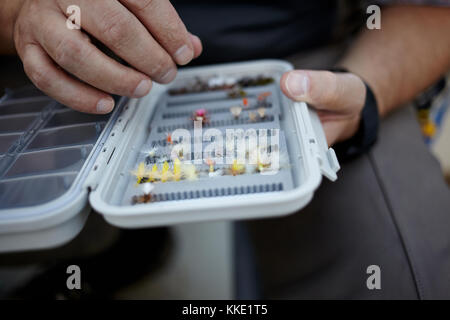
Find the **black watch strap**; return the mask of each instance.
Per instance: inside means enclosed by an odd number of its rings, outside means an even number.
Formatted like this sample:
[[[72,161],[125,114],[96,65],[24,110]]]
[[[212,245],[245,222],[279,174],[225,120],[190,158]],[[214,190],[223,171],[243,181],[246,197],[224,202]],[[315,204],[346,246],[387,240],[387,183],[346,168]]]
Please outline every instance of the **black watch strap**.
[[[351,138],[345,141],[337,143],[333,147],[340,161],[342,161],[354,158],[369,151],[370,149],[375,143],[377,139],[379,126],[379,115],[377,102],[374,93],[368,84],[364,82],[366,89],[366,94],[365,103],[361,113],[360,125],[355,135]],[[350,71],[343,69],[332,69],[333,72],[350,72]]]

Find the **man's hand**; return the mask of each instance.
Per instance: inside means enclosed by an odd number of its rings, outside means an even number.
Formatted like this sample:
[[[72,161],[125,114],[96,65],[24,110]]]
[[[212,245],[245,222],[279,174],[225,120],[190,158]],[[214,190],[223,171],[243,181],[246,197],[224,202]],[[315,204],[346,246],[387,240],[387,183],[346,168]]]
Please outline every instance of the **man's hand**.
[[[35,85],[40,89],[65,105],[84,112],[105,114],[113,110],[114,102],[110,94],[122,95],[132,97],[141,97],[149,93],[153,81],[167,83],[173,80],[177,73],[177,65],[185,65],[202,52],[201,40],[188,32],[169,0],[25,0],[15,20],[14,39],[16,49],[23,62],[25,71]],[[81,8],[81,30],[72,30],[66,27],[67,8],[73,4]],[[109,57],[90,42],[90,35],[101,42],[130,65],[126,66]]]
[[[383,117],[396,108],[413,99],[416,95],[439,79],[450,67],[450,38],[447,33],[450,28],[450,8],[413,6],[394,6],[383,9],[382,30],[363,30],[338,65],[359,75],[366,81],[373,91],[377,100],[379,115]],[[292,99],[305,102],[317,109],[323,123],[329,145],[351,138],[358,129],[360,114],[365,100],[366,90],[361,78],[350,73],[335,73],[320,71],[291,71],[282,78],[281,87],[285,94]]]
[[[353,136],[358,129],[360,120],[360,115],[365,102],[366,90],[364,83],[359,77],[351,73],[334,73],[327,71],[312,71],[294,70],[283,75],[281,82],[281,90],[292,100],[305,102],[316,109],[324,128],[328,144],[332,145],[337,142],[343,141]]]

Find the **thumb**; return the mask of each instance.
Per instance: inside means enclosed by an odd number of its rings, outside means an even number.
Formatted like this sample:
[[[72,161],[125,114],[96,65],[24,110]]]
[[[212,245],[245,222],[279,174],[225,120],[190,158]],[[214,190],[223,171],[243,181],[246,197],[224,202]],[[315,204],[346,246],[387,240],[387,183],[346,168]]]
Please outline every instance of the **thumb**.
[[[357,76],[351,73],[335,73],[327,71],[295,70],[285,73],[281,79],[281,88],[285,95],[293,100],[306,102],[319,110],[325,110],[341,112],[349,111],[354,112],[355,108],[363,108],[366,91],[363,81]]]
[[[194,58],[198,58],[201,54],[203,50],[202,42],[201,41],[199,37],[190,33],[189,34],[194,50]]]

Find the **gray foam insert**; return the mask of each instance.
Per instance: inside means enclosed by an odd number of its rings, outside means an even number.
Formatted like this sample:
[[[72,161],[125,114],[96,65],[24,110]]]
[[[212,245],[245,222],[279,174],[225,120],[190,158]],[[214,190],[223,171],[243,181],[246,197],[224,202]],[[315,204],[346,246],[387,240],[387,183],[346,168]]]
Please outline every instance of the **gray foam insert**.
[[[282,112],[279,88],[276,84],[246,88],[247,98],[249,102],[249,107],[243,109],[241,116],[236,120],[230,112],[230,107],[241,104],[243,99],[230,98],[227,91],[219,91],[171,96],[167,94],[163,95],[159,101],[148,125],[150,132],[135,162],[134,169],[142,162],[146,163],[149,169],[156,162],[161,169],[162,161],[146,161],[147,152],[154,147],[158,148],[158,153],[169,154],[172,147],[167,141],[167,134],[177,129],[186,129],[191,133],[192,143],[194,142],[192,114],[198,109],[206,109],[210,118],[209,123],[203,125],[203,133],[210,128],[216,128],[223,132],[227,129],[268,129],[268,144],[270,144],[271,129],[282,129],[280,123]],[[275,192],[289,190],[294,188],[294,182],[287,147],[286,138],[284,132],[280,130],[279,139],[280,154],[284,157],[285,163],[276,174],[268,175],[257,173],[248,173],[236,176],[226,175],[214,177],[210,177],[205,174],[199,176],[198,180],[186,181],[156,182],[152,200],[156,202],[193,199],[222,196],[228,196],[267,192]],[[126,186],[122,191],[122,200],[117,204],[130,206],[133,196],[143,194],[136,182],[134,175],[128,174]],[[266,99],[266,117],[255,122],[249,122],[248,113],[257,111],[256,103],[258,95],[269,90],[272,94]],[[200,169],[207,171],[207,164],[195,165]],[[216,165],[216,169],[227,168],[228,164]],[[168,162],[172,169],[172,162],[168,156]],[[207,146],[209,142],[203,142],[203,148]],[[190,159],[194,158],[194,152],[190,153]],[[225,135],[223,142],[225,150]],[[193,144],[190,151],[194,150]],[[117,191],[114,196],[118,196]]]

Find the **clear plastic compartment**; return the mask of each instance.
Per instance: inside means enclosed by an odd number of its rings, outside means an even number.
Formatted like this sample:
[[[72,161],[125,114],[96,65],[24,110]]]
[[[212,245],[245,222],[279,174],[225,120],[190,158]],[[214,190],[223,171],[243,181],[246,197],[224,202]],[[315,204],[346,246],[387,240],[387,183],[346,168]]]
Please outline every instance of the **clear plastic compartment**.
[[[7,172],[6,177],[12,177],[38,173],[41,174],[58,171],[72,172],[80,170],[91,151],[93,146],[91,145],[84,145],[86,146],[74,147],[69,147],[24,153],[19,156],[12,167]]]
[[[87,123],[105,122],[109,119],[109,115],[96,115],[83,113],[68,109],[62,109],[64,110],[57,111],[48,122],[44,128],[48,128],[64,126]]]
[[[25,131],[36,118],[38,115],[38,113],[30,113],[32,114],[20,115],[0,116],[0,133],[6,133],[21,132]]]
[[[55,147],[74,145],[95,144],[96,141],[104,127],[104,124],[89,124],[77,125],[61,128],[45,129],[39,132],[27,148],[27,151]]]
[[[33,177],[5,180],[0,181],[0,209],[10,209],[43,204],[55,199],[61,196],[70,188],[78,173],[69,173],[65,174]]]
[[[16,114],[31,113],[41,112],[44,108],[52,102],[51,98],[45,97],[36,98],[31,100],[8,100],[0,104],[0,116]]]
[[[5,154],[16,140],[18,140],[21,135],[20,133],[11,133],[7,134],[0,134],[0,154]]]

